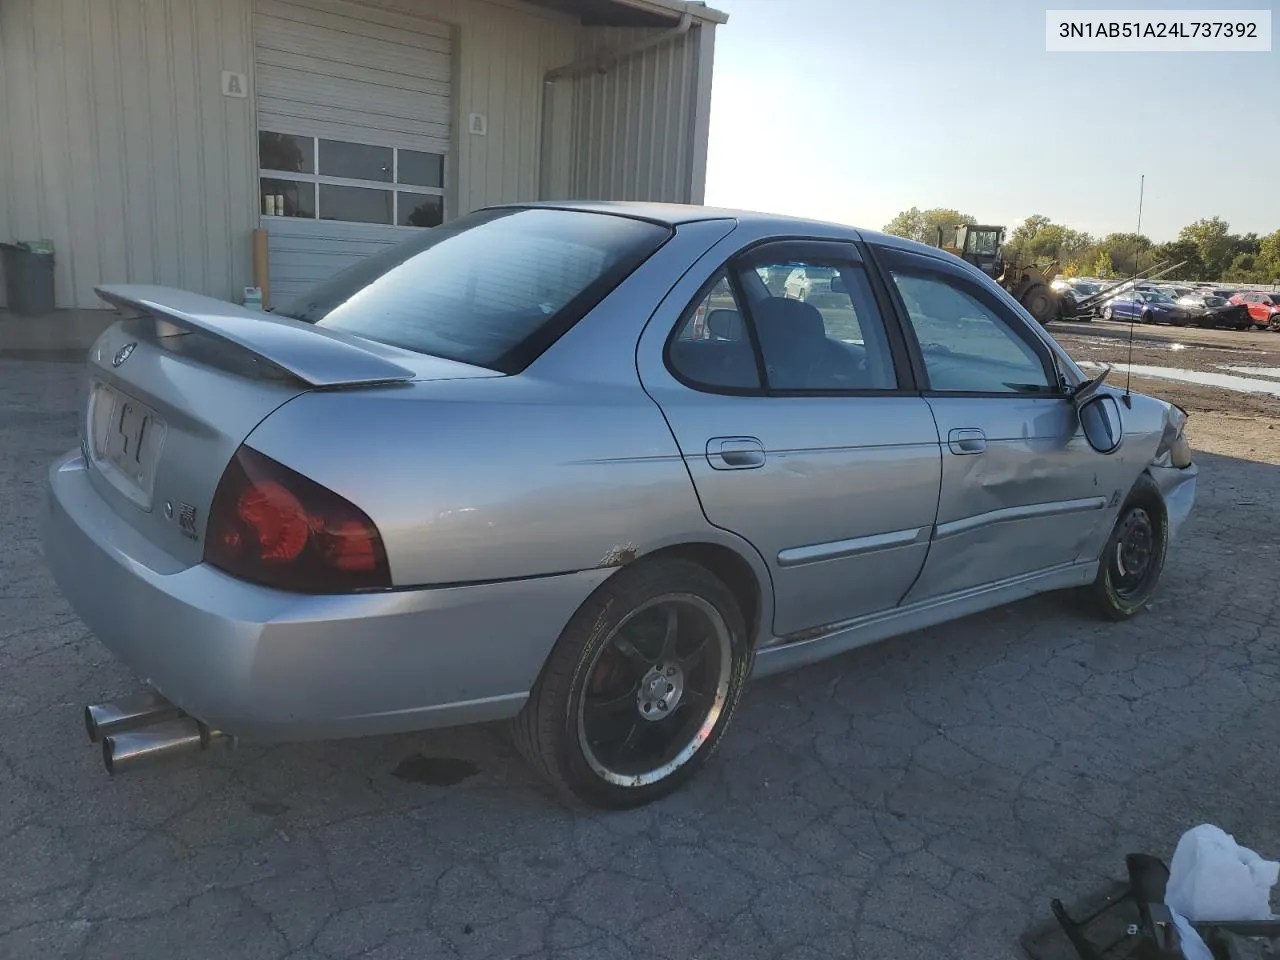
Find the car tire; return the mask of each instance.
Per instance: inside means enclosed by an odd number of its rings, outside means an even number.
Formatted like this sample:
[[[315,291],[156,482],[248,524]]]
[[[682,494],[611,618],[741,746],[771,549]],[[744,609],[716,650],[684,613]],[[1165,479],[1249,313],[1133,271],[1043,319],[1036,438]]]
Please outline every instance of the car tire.
[[[1059,312],[1054,295],[1048,286],[1042,283],[1035,283],[1025,291],[1020,299],[1022,304],[1038,323],[1045,325],[1057,318]]]
[[[626,809],[646,804],[676,791],[710,758],[729,725],[752,667],[753,654],[744,617],[733,592],[707,569],[686,559],[643,560],[612,575],[574,615],[559,637],[514,726],[515,742],[521,752],[564,799],[609,809]]]
[[[1113,319],[1113,312],[1111,306],[1107,305],[1102,310],[1102,319],[1109,321]]]
[[[1165,564],[1168,542],[1168,520],[1162,496],[1152,480],[1144,474],[1125,501],[1101,555],[1098,574],[1094,582],[1081,590],[1086,605],[1102,618],[1119,621],[1128,619],[1140,612],[1149,602],[1159,585]]]
[[[1150,312],[1143,312],[1140,317],[1140,322],[1143,324],[1152,324],[1156,323],[1155,316]]]

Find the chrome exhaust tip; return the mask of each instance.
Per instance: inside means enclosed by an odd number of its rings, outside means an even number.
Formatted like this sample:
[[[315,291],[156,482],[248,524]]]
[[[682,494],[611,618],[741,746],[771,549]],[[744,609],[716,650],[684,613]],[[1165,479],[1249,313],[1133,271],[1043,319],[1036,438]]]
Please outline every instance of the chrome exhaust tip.
[[[91,743],[96,743],[109,734],[135,729],[159,722],[182,717],[181,710],[154,691],[144,690],[116,702],[88,705],[84,711],[84,723]]]
[[[102,741],[102,752],[104,764],[109,774],[115,775],[177,754],[205,750],[213,741],[224,739],[223,734],[190,717],[178,717],[141,728],[106,735]]]

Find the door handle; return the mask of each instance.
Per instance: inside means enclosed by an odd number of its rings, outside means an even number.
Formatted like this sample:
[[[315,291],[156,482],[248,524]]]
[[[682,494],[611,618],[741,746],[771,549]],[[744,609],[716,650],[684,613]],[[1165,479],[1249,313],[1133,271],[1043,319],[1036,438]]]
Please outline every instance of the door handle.
[[[743,437],[714,438],[707,442],[706,452],[709,462],[713,469],[721,470],[736,469],[749,469],[761,467],[765,462],[766,456],[763,444],[755,438]]]
[[[951,452],[957,455],[969,455],[983,453],[986,448],[986,440],[985,433],[979,428],[957,428],[949,431],[948,438],[948,445]]]

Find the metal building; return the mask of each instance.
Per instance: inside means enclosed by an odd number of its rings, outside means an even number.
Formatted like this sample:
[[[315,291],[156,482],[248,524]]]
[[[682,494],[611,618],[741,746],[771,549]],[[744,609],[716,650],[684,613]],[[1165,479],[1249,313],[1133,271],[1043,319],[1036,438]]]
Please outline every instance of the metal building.
[[[262,272],[261,233],[255,272],[254,231],[265,231],[271,298],[277,303],[404,234],[491,203],[536,199],[599,198],[702,202],[715,27],[728,18],[702,4],[671,0],[0,0],[0,240],[49,238],[57,250],[56,294],[59,307],[101,307],[93,286],[104,281],[166,284],[237,300]]]

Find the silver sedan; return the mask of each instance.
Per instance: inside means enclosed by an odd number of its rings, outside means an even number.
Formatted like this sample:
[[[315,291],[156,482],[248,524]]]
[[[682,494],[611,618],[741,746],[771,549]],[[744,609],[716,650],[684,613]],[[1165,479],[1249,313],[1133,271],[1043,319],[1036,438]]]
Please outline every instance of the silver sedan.
[[[512,718],[521,750],[567,796],[613,808],[641,804],[672,791],[706,762],[726,730],[748,680],[1045,591],[1073,588],[1105,617],[1135,615],[1157,589],[1168,545],[1193,504],[1196,476],[1179,408],[1090,379],[996,283],[950,254],[901,239],[835,225],[696,207],[582,203],[489,208],[420,234],[335,276],[274,315],[163,287],[103,286],[99,293],[124,313],[91,349],[82,446],[51,466],[43,548],[60,587],[89,628],[145,682],[139,698],[86,708],[86,721],[111,770],[227,736],[269,740],[358,736]],[[788,295],[786,280],[800,271],[830,278],[802,301]]]

